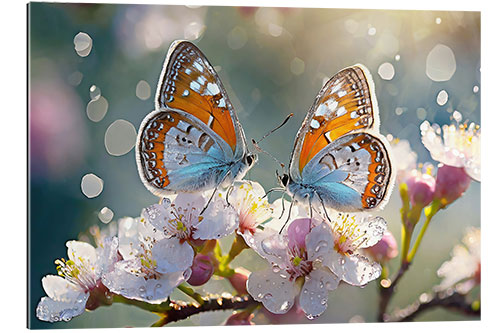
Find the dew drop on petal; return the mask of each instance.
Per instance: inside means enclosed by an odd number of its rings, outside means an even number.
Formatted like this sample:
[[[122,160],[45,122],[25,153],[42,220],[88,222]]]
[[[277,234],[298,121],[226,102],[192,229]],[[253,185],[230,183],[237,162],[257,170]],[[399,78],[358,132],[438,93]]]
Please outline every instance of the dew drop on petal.
[[[388,62],[384,62],[386,63],[381,64],[378,69],[378,73],[381,78],[385,80],[390,80],[394,77],[395,73],[395,70],[392,64]]]
[[[436,100],[438,105],[442,106],[447,103],[448,99],[448,94],[445,90],[441,90],[438,94]]]
[[[122,119],[118,119],[109,126],[106,131],[104,140],[106,149],[109,154],[115,156],[119,156],[123,155],[127,153],[134,147],[137,133],[135,127],[131,123],[127,121]]]
[[[302,74],[303,73],[305,68],[305,64],[303,60],[297,57],[296,57],[291,61],[290,65],[290,69],[293,74],[298,75]]]
[[[108,102],[105,98],[101,96],[99,98],[91,100],[87,105],[86,112],[89,119],[94,122],[98,122],[102,120],[106,114],[108,110]]]
[[[85,57],[89,55],[92,49],[92,39],[88,34],[83,32],[79,32],[74,38],[73,43],[74,41],[74,47],[77,54],[82,57]]]
[[[107,207],[103,207],[98,214],[98,217],[101,221],[102,222],[106,224],[110,222],[113,218],[114,214],[112,210]]]
[[[147,100],[151,95],[151,88],[147,81],[141,80],[137,83],[136,88],[136,95],[139,99],[143,100]]]
[[[426,64],[426,75],[432,80],[438,82],[446,81],[450,79],[454,74],[456,70],[456,62],[454,54],[451,48],[447,46],[442,44],[438,44],[430,51],[427,57]]]
[[[81,182],[81,189],[84,195],[89,198],[93,198],[96,197],[102,192],[103,188],[103,180],[94,174],[90,173],[83,176]]]

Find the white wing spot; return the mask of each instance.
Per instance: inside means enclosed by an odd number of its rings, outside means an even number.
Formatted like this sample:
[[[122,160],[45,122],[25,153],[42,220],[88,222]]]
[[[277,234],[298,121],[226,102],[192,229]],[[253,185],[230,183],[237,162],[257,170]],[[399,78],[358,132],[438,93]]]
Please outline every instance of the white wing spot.
[[[194,91],[198,92],[199,94],[201,87],[199,83],[195,81],[192,81],[190,84],[190,88]]]
[[[214,117],[212,116],[210,116],[208,120],[207,125],[208,126],[211,128],[214,120]]]
[[[222,98],[218,101],[218,106],[221,108],[225,108],[226,106],[225,100]]]
[[[345,96],[347,94],[346,91],[342,90],[338,92],[338,96],[341,97]]]
[[[340,89],[342,85],[340,84],[335,85],[332,89],[331,92],[334,93]]]
[[[207,81],[207,79],[203,76],[200,75],[197,80],[200,84],[201,85],[203,86]]]
[[[356,111],[352,111],[350,115],[351,119],[353,119],[358,117],[358,113]]]
[[[190,96],[189,95],[189,90],[186,89],[186,91],[185,89],[182,95],[184,97]]]
[[[213,96],[219,94],[220,92],[219,88],[216,84],[212,83],[208,83],[206,90],[207,90],[209,94]]]
[[[310,127],[314,129],[316,129],[320,127],[320,123],[315,119],[314,118],[311,122]]]
[[[338,117],[339,117],[347,113],[347,111],[343,105],[342,107],[337,110],[336,115]]]
[[[196,60],[193,64],[196,69],[201,72],[205,71],[203,70],[203,66],[197,61]]]
[[[185,71],[186,74],[189,75],[190,75],[192,71],[191,70],[190,68],[186,68]]]

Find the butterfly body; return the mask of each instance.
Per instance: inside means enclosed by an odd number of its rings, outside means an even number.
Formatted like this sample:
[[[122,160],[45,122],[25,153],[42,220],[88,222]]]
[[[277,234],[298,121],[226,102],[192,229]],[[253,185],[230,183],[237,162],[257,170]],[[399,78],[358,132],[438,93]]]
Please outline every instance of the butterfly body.
[[[155,195],[162,196],[177,192],[187,192],[202,191],[232,184],[234,180],[241,179],[256,161],[256,156],[248,151],[243,131],[221,82],[213,68],[198,48],[189,42],[179,41],[172,44],[167,56],[158,87],[156,98],[156,110],[147,115],[140,126],[136,149],[136,158],[140,177],[147,188]]]
[[[395,179],[391,169],[389,146],[386,139],[378,133],[378,109],[373,91],[373,83],[367,69],[361,65],[355,65],[339,72],[323,87],[306,117],[296,137],[288,174],[279,178],[282,184],[293,199],[305,204],[320,205],[342,211],[363,211],[382,207],[389,196]]]

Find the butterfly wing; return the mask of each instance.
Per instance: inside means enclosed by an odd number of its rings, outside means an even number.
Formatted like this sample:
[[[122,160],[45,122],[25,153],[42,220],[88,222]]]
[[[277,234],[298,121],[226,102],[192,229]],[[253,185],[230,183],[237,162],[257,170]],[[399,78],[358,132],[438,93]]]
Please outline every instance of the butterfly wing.
[[[342,211],[354,211],[369,210],[375,208],[380,208],[384,205],[392,186],[393,178],[389,154],[387,150],[387,141],[380,137],[367,133],[346,134],[328,145],[317,154],[313,158],[303,169],[304,182],[313,186],[316,193],[326,206]]]
[[[290,176],[293,181],[309,185],[318,194],[327,206],[343,211],[356,211],[383,207],[392,189],[393,177],[387,141],[378,132],[379,124],[378,107],[374,91],[374,85],[369,72],[364,66],[359,64],[340,71],[328,81],[317,96],[296,137],[290,165]]]
[[[139,132],[136,149],[136,159],[141,179],[147,188],[154,194],[158,196],[169,194],[175,191],[190,192],[214,187],[222,181],[229,170],[227,164],[226,155],[231,148],[217,134],[199,119],[183,111],[168,109],[162,109],[150,113],[142,122]]]
[[[231,157],[237,160],[242,158],[246,151],[246,143],[243,131],[226,92],[216,72],[202,52],[194,45],[187,41],[177,41],[172,44],[167,55],[156,93],[156,109],[165,108],[177,109],[188,113],[197,118],[213,131],[228,144],[232,151]]]
[[[327,82],[318,94],[301,127],[295,140],[290,166],[290,171],[292,178],[299,178],[306,164],[320,151],[335,139],[352,132],[367,129],[373,129],[378,132],[378,109],[375,96],[370,92],[374,91],[372,78],[368,70],[362,65],[358,64],[340,71]]]

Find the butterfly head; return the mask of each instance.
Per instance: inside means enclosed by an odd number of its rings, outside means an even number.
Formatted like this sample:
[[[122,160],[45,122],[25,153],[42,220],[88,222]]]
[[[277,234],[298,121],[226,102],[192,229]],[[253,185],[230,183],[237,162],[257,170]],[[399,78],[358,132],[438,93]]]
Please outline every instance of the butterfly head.
[[[290,178],[289,179],[289,175],[285,173],[286,174],[281,175],[277,174],[278,180],[281,186],[285,188],[288,186]]]

